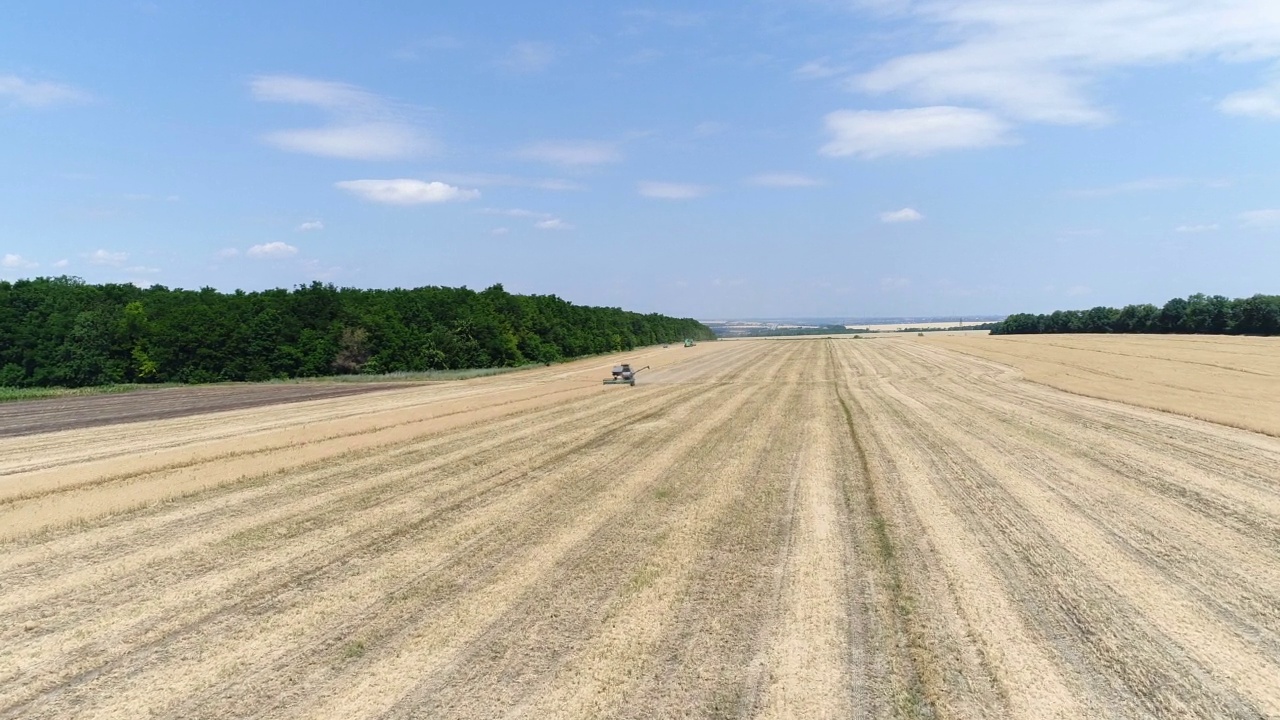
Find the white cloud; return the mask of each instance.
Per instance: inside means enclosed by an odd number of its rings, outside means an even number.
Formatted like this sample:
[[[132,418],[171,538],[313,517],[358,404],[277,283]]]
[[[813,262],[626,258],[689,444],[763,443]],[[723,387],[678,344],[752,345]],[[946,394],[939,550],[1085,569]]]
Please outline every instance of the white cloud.
[[[250,83],[251,92],[255,99],[262,101],[306,105],[323,110],[330,115],[330,122],[323,127],[282,130],[263,135],[263,141],[282,150],[326,157],[367,160],[389,160],[413,157],[429,151],[434,146],[429,136],[408,119],[406,110],[372,93],[350,84],[279,75],[255,77]]]
[[[1084,285],[1076,285],[1069,288],[1064,293],[1069,296],[1075,297],[1087,295],[1092,293],[1092,288]]]
[[[909,278],[899,277],[886,277],[881,279],[880,284],[882,291],[891,292],[905,289],[911,286],[912,282]]]
[[[510,232],[509,228],[505,227],[497,227],[490,231],[492,235],[499,236],[505,235]]]
[[[224,259],[230,259],[239,256],[240,252],[237,248],[223,248],[216,253],[217,257]]]
[[[585,166],[619,162],[622,157],[615,143],[595,141],[549,141],[532,144],[524,148],[518,154],[523,159],[566,166]]]
[[[386,204],[407,205],[467,201],[480,197],[480,191],[473,189],[464,189],[438,181],[425,182],[419,179],[367,179],[337,182],[334,186],[352,193],[368,201]]]
[[[822,79],[838,75],[844,73],[846,69],[839,66],[833,66],[825,59],[821,59],[807,62],[792,72],[797,78],[806,79]]]
[[[924,216],[917,211],[911,208],[904,208],[899,210],[881,213],[879,217],[881,222],[891,224],[895,223],[916,222],[923,220]]]
[[[382,100],[376,95],[351,84],[284,75],[257,76],[250,83],[251,94],[259,101],[299,104],[338,110],[358,108],[376,109],[383,104]]]
[[[526,218],[549,219],[554,217],[548,213],[532,211],[526,209],[514,208],[509,209],[495,208],[483,208],[480,212],[487,215],[495,215],[511,217]]]
[[[791,188],[820,186],[823,182],[805,175],[790,173],[766,173],[752,176],[743,180],[746,184],[764,187]]]
[[[57,83],[26,80],[14,75],[0,75],[0,99],[7,98],[10,105],[32,108],[40,108],[63,104],[86,102],[89,98],[88,94],[71,86]]]
[[[128,259],[129,254],[125,252],[113,252],[103,249],[99,249],[87,255],[89,262],[94,265],[103,265],[120,266]]]
[[[927,103],[971,102],[1023,121],[1063,124],[1096,124],[1108,121],[1111,115],[1091,98],[1090,87],[1110,71],[1213,59],[1233,63],[1280,58],[1280,4],[1256,0],[1074,0],[1070,2],[1015,0],[918,0],[898,3],[906,17],[929,26],[922,31],[947,40],[947,47],[900,56],[850,80],[853,89],[874,93],[898,92]]]
[[[552,191],[567,191],[584,189],[582,185],[566,180],[555,178],[529,178],[505,174],[481,173],[433,173],[438,179],[451,184],[483,187],[490,186],[524,187]]]
[[[1219,103],[1219,109],[1226,114],[1270,120],[1280,120],[1280,82],[1253,90],[1234,93],[1227,96]]]
[[[374,122],[368,123],[308,129],[285,130],[266,134],[262,139],[267,143],[285,151],[328,157],[363,160],[390,160],[415,156],[426,151],[430,146],[417,130],[405,124],[390,122]]]
[[[245,252],[248,257],[260,259],[280,259],[290,257],[295,255],[299,252],[298,248],[283,242],[277,241],[264,244],[255,245],[251,247]]]
[[[1182,233],[1198,233],[1215,231],[1219,229],[1219,224],[1199,224],[1197,225],[1181,225],[1175,228],[1175,232]]]
[[[704,121],[694,127],[694,134],[698,137],[708,137],[720,134],[729,129],[729,125],[725,123],[716,121]]]
[[[709,14],[702,12],[675,10],[658,10],[642,8],[624,10],[622,15],[629,19],[646,23],[655,23],[665,25],[669,27],[683,29],[702,25],[708,21]]]
[[[324,229],[324,225],[322,221],[318,220],[307,221],[300,224],[295,230],[299,232],[320,231]]]
[[[542,220],[535,223],[535,228],[542,230],[569,230],[573,229],[573,225],[569,224],[558,218],[550,218],[552,219]]]
[[[1194,183],[1191,179],[1183,177],[1150,177],[1106,186],[1069,191],[1068,194],[1079,197],[1101,197],[1155,191],[1176,189],[1189,186]]]
[[[641,196],[658,199],[681,200],[698,198],[704,196],[710,192],[711,188],[702,185],[679,183],[642,181],[638,183],[638,192]]]
[[[1241,226],[1248,228],[1267,228],[1280,226],[1280,209],[1265,209],[1241,213],[1238,217]]]
[[[134,266],[125,268],[125,271],[136,274],[156,274],[160,272],[159,268],[144,266]]]
[[[655,62],[665,57],[665,52],[653,48],[646,48],[625,57],[620,61],[622,64],[635,66],[644,65]]]
[[[539,42],[524,41],[514,44],[498,62],[500,66],[512,72],[527,74],[537,73],[546,70],[556,59],[557,53],[553,45]]]
[[[68,267],[70,263],[68,259],[61,259],[51,264],[56,268],[64,268]]]
[[[5,254],[0,259],[0,267],[12,269],[28,269],[38,267],[38,263],[28,260],[17,254]]]
[[[318,280],[328,280],[332,279],[341,273],[342,268],[338,266],[325,266],[319,260],[313,259],[302,260],[300,264],[304,272],[309,279]]]
[[[924,156],[942,151],[1012,144],[1008,124],[991,113],[969,108],[941,106],[883,111],[842,110],[830,113],[825,118],[826,128],[833,138],[821,150],[822,154],[833,157],[852,156],[871,158],[893,155]]]
[[[442,51],[455,50],[464,47],[464,43],[460,40],[451,36],[439,35],[411,43],[393,53],[395,58],[404,61],[414,61],[422,59],[427,56]]]

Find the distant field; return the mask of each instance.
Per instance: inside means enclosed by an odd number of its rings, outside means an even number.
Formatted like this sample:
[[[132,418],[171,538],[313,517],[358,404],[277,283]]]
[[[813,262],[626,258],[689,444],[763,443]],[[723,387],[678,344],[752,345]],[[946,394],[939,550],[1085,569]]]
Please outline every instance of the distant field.
[[[926,336],[885,333],[869,339],[763,339],[658,348],[458,382],[379,387],[377,392],[306,398],[317,384],[253,386],[289,403],[229,408],[246,397],[193,391],[69,399],[104,402],[93,413],[119,422],[75,429],[61,402],[0,405],[0,425],[42,430],[0,440],[0,718],[824,718],[1280,718],[1280,438],[1146,408],[1170,396],[1181,413],[1209,407],[1226,421],[1280,422],[1279,346],[1249,339]],[[600,384],[619,360],[646,367],[635,387]]]
[[[1023,372],[1027,379],[1077,394],[1119,401],[1280,436],[1280,338],[1185,335],[1086,335],[1061,335],[994,336],[978,338],[928,338],[940,346],[1014,366]]]
[[[894,332],[916,328],[934,328],[961,329],[965,327],[987,323],[991,321],[950,322],[946,321],[936,322],[928,322],[923,321],[914,323],[886,324],[858,325],[847,325],[848,328],[859,328],[877,332]]]

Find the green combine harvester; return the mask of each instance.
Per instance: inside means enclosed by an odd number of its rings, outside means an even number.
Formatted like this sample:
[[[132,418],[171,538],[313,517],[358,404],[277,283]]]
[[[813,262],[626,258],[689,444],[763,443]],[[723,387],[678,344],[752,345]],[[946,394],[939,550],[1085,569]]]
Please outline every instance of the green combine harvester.
[[[643,370],[649,369],[649,365],[634,371],[629,364],[624,363],[613,368],[611,377],[602,382],[606,385],[628,385],[633,386],[636,384],[635,379],[636,374]]]

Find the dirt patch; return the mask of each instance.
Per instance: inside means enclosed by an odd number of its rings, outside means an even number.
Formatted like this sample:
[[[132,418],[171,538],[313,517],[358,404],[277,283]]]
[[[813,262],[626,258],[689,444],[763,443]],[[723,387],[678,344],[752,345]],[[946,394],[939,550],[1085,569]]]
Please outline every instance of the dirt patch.
[[[126,423],[160,420],[202,414],[392,390],[404,385],[373,383],[309,384],[284,385],[256,384],[139,390],[127,393],[32,400],[0,404],[0,438],[21,436]]]

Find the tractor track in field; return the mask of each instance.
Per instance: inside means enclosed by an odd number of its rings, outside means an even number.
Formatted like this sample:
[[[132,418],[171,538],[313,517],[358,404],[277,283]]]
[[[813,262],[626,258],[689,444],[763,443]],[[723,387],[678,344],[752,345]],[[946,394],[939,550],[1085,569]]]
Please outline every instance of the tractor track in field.
[[[1131,405],[1064,392],[1023,380],[1017,368],[905,337],[727,342],[635,353],[496,377],[149,420],[0,439],[0,718],[407,718],[532,717],[1261,718],[1280,713],[1280,440],[1146,408],[1145,384]],[[1071,352],[1088,357],[1099,383],[1129,382],[1105,364],[1160,361],[1161,345],[1144,340],[1093,347],[993,346],[992,355]],[[1248,342],[1229,342],[1220,359],[1202,342],[1169,351],[1204,374],[1235,365],[1263,379],[1272,361]],[[654,366],[632,387],[600,387],[599,380],[618,359]]]

